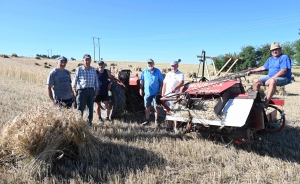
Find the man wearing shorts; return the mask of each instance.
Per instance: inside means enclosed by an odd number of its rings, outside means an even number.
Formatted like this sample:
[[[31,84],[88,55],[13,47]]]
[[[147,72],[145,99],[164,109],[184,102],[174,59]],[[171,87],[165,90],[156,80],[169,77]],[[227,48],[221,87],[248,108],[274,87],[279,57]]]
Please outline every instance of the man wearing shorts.
[[[98,64],[98,68],[96,72],[98,80],[98,91],[97,95],[95,99],[96,107],[96,112],[98,116],[100,124],[103,120],[101,116],[101,103],[102,101],[105,105],[106,109],[106,121],[112,121],[109,119],[111,108],[111,106],[108,95],[108,91],[111,87],[111,82],[113,82],[113,78],[114,79],[109,70],[105,69],[104,70],[105,65],[103,61],[99,61]],[[108,80],[109,78],[110,80],[110,81]]]
[[[171,97],[175,94],[177,94],[184,83],[184,74],[178,70],[179,64],[178,66],[178,61],[174,61],[170,63],[171,69],[171,71],[167,73],[163,82],[162,95],[162,96],[169,97],[167,96]],[[179,132],[176,126],[176,120],[175,122],[171,121],[168,121],[169,126],[168,126],[167,130],[172,130],[172,128],[177,135]],[[172,108],[174,101],[166,101],[167,105],[172,109]]]
[[[246,75],[250,75],[252,73],[261,71],[268,70],[268,75],[260,78],[255,78],[253,81],[253,88],[255,91],[259,91],[261,86],[268,86],[269,88],[265,101],[266,108],[268,105],[270,100],[275,93],[276,91],[276,86],[282,86],[291,83],[292,76],[291,67],[291,60],[289,56],[282,54],[282,50],[278,42],[273,42],[270,47],[270,51],[272,56],[268,58],[268,59],[264,65],[250,71],[246,72]]]
[[[147,62],[147,68],[143,70],[141,75],[140,78],[140,89],[139,91],[141,96],[144,96],[145,114],[146,118],[144,123],[141,124],[144,125],[149,124],[150,110],[151,104],[153,101],[153,105],[155,110],[155,125],[158,125],[159,121],[158,120],[158,108],[155,100],[155,96],[161,93],[161,91],[163,83],[163,78],[162,74],[160,70],[154,67],[154,61],[150,58]]]

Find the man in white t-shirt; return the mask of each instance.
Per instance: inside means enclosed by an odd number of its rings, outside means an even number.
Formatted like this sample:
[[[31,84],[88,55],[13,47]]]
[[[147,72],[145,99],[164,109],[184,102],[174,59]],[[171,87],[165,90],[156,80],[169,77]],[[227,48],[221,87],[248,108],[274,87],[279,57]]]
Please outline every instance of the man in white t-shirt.
[[[184,74],[178,70],[179,64],[178,66],[178,61],[174,61],[170,63],[171,67],[171,71],[167,73],[163,82],[162,95],[167,97],[178,93],[181,87],[183,86],[184,82]],[[172,129],[172,125],[174,127],[174,131],[176,134],[179,133],[179,132],[176,127],[176,122],[168,121],[169,125],[167,129],[168,130]],[[168,101],[167,104],[170,108],[172,108],[174,101]]]

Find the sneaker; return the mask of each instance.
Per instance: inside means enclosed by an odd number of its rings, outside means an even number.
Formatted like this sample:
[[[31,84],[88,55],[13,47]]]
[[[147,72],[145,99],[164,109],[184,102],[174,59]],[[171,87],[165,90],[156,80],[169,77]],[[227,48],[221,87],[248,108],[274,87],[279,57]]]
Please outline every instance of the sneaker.
[[[102,118],[100,116],[99,118],[99,123],[103,123],[104,122]]]
[[[143,126],[149,124],[150,123],[149,120],[145,120],[141,125]]]
[[[174,132],[175,134],[179,134],[180,133],[178,129],[176,128],[174,128]]]

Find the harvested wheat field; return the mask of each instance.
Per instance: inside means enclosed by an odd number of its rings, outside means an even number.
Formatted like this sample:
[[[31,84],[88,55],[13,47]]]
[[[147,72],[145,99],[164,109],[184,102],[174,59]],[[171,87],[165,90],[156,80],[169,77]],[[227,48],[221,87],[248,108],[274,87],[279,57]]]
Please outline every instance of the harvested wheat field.
[[[4,183],[127,183],[248,183],[300,183],[300,177],[300,119],[300,113],[299,78],[295,77],[295,81],[285,87],[286,95],[275,96],[286,100],[284,108],[288,124],[281,133],[266,135],[251,144],[224,146],[223,144],[201,139],[197,134],[177,135],[165,131],[165,127],[157,128],[153,125],[143,127],[139,124],[144,115],[127,114],[120,119],[99,124],[94,116],[93,127],[88,126],[75,109],[59,109],[52,106],[47,97],[46,88],[46,79],[49,72],[55,65],[55,60],[16,57],[12,58],[0,58],[0,125],[1,129],[0,140],[0,180]],[[119,66],[145,67],[145,63],[121,63],[113,61]],[[70,61],[67,65],[67,69],[71,70],[77,67],[79,61]],[[156,64],[160,68],[168,68],[167,64]],[[188,65],[182,64],[184,69],[188,72]],[[47,68],[43,67],[45,62],[51,65]]]

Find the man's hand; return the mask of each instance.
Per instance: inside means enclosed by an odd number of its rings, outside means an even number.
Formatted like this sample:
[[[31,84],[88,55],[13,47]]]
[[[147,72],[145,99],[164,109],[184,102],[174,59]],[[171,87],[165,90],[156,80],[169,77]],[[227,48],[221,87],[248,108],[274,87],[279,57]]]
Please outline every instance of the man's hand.
[[[251,69],[249,72],[248,70],[245,74],[245,75],[250,76],[251,72],[252,74]]]
[[[141,88],[139,91],[139,92],[141,96],[144,96],[144,92]]]
[[[176,89],[176,87],[172,88],[172,93],[175,93]]]

